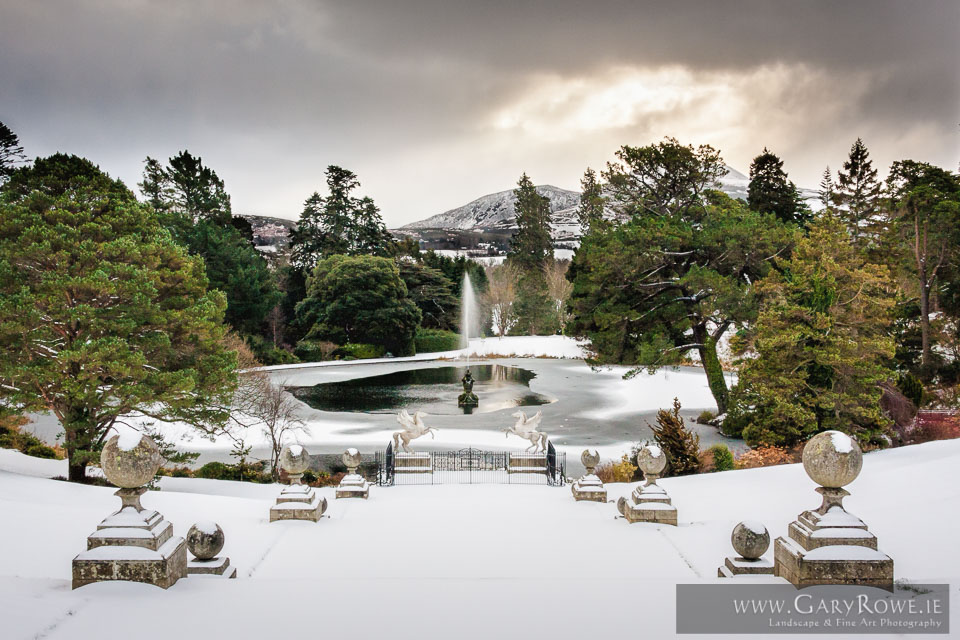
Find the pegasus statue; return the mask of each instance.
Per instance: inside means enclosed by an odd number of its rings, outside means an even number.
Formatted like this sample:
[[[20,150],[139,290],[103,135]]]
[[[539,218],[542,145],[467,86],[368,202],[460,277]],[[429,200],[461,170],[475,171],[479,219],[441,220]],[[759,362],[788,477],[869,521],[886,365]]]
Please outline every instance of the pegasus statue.
[[[394,450],[397,451],[401,445],[404,452],[411,453],[409,446],[410,441],[430,433],[431,438],[435,438],[435,429],[427,426],[423,423],[423,417],[428,415],[421,411],[417,411],[411,416],[404,408],[397,416],[397,420],[404,430],[393,433]]]
[[[534,453],[541,451],[545,452],[548,438],[547,434],[537,430],[540,424],[542,417],[542,411],[538,411],[534,416],[528,418],[523,411],[518,411],[511,416],[517,418],[517,422],[511,427],[504,429],[507,438],[511,433],[530,441],[532,445],[525,450]]]

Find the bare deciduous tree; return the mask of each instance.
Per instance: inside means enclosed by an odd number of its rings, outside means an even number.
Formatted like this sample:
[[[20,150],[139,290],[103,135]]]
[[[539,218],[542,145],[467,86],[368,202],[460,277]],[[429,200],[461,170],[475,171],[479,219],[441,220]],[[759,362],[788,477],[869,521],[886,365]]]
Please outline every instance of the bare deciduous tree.
[[[484,301],[490,310],[494,329],[500,337],[505,336],[516,323],[515,304],[517,293],[518,274],[515,268],[507,264],[487,267],[488,288],[484,296]]]
[[[572,292],[573,284],[565,278],[571,262],[565,260],[554,260],[546,265],[545,272],[549,295],[553,303],[558,323],[562,333],[569,319],[570,315],[567,309],[567,301]]]
[[[271,474],[275,481],[279,479],[279,457],[284,445],[299,433],[310,434],[300,416],[296,399],[285,389],[286,385],[284,381],[273,382],[267,373],[260,371],[244,372],[241,384],[245,394],[237,400],[242,412],[256,421],[269,441]]]

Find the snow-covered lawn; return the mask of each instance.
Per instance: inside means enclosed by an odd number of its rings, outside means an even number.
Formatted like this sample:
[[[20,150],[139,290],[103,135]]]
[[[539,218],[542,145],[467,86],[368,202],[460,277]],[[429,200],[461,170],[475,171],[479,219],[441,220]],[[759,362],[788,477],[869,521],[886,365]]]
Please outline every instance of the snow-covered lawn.
[[[369,501],[334,501],[331,489],[319,490],[330,502],[329,514],[318,523],[266,521],[279,487],[219,481],[163,478],[162,491],[145,494],[143,504],[164,514],[181,537],[196,520],[216,520],[228,536],[224,550],[240,573],[233,582],[191,576],[167,591],[132,583],[95,584],[71,592],[69,565],[99,521],[119,505],[110,488],[73,485],[36,476],[60,473],[61,463],[32,459],[11,451],[0,452],[0,638],[19,638],[237,638],[315,635],[342,638],[502,638],[669,637],[675,628],[674,584],[711,582],[729,549],[730,530],[739,519],[762,521],[774,536],[784,535],[789,521],[821,500],[799,465],[661,480],[679,510],[679,527],[628,523],[618,518],[614,503],[574,503],[568,487],[485,485],[373,487]],[[956,470],[960,441],[944,441],[865,455],[863,471],[844,503],[878,535],[880,549],[894,558],[897,580],[960,583],[956,533],[960,528],[960,494]],[[611,501],[629,493],[633,485],[609,485]],[[952,607],[960,606],[954,585]]]

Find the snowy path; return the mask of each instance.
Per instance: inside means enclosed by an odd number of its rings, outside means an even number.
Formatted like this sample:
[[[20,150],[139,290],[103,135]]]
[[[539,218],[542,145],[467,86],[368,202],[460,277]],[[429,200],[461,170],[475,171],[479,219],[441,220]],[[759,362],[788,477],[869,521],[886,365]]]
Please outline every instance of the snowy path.
[[[330,637],[477,638],[629,636],[666,637],[674,632],[674,584],[711,582],[729,547],[730,530],[739,519],[757,519],[778,537],[801,510],[815,506],[819,498],[799,465],[662,480],[679,510],[679,527],[624,523],[613,504],[574,503],[567,487],[488,485],[374,487],[369,501],[333,500],[330,488],[321,491],[331,503],[321,523],[267,522],[268,509],[279,489],[275,486],[165,477],[162,491],[145,494],[144,504],[163,513],[181,536],[196,520],[211,519],[222,525],[228,537],[224,553],[240,571],[237,581],[188,578],[167,591],[132,583],[97,584],[70,591],[70,563],[100,519],[118,506],[110,488],[79,486],[2,470],[44,466],[15,452],[0,449],[0,637],[68,639],[245,637],[322,633]],[[955,482],[960,440],[867,454],[862,475],[850,488],[849,509],[866,521],[879,538],[880,548],[895,559],[897,579],[960,583],[960,556],[954,542],[960,519],[960,489]],[[634,485],[611,485],[610,501],[628,493]]]

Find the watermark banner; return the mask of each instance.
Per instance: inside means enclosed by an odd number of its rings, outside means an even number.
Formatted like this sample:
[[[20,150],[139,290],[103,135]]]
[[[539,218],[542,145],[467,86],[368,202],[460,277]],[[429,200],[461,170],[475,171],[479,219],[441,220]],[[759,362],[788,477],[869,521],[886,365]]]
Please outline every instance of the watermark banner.
[[[803,633],[860,634],[949,634],[949,584],[898,585],[893,592],[871,587],[847,585],[822,585],[798,589],[788,584],[755,584],[676,584],[676,630],[678,634],[799,634]]]

